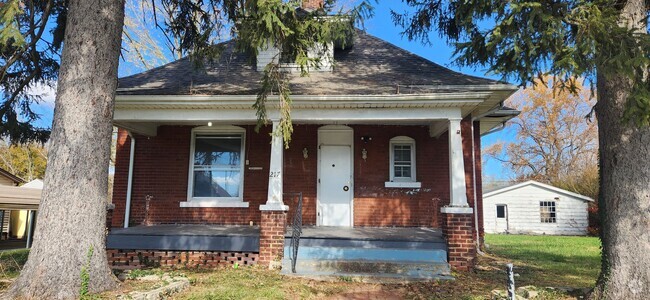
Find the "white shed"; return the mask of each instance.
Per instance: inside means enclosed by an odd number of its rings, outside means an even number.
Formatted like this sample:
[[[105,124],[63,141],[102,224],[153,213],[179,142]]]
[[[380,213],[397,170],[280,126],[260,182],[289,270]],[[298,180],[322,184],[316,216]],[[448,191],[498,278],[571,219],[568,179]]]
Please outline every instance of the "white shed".
[[[588,197],[535,181],[529,181],[502,188],[483,194],[484,229],[486,233],[540,234],[559,235],[587,235],[588,219],[588,203],[595,201]]]

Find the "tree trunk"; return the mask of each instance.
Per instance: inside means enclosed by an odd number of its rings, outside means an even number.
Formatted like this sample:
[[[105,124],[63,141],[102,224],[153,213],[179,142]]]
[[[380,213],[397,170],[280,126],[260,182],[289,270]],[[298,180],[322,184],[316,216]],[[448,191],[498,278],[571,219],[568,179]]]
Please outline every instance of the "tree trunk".
[[[33,245],[28,260],[19,277],[3,297],[8,298],[47,299],[64,299],[79,298],[82,282],[87,283],[89,292],[99,292],[116,287],[117,283],[108,266],[105,248],[105,227],[108,171],[115,91],[117,84],[117,71],[124,14],[124,0],[98,1],[69,1],[64,47],[62,55],[55,109],[44,190],[40,204]],[[81,274],[84,267],[87,271],[88,279],[83,281]],[[92,256],[87,257],[92,248]]]
[[[650,166],[650,128],[637,126],[630,122],[622,122],[628,96],[634,84],[625,75],[606,77],[599,71],[597,90],[599,99],[596,108],[599,125],[599,132],[601,183],[599,207],[602,222],[601,237],[603,249],[601,273],[592,298],[607,299],[648,299],[650,295]],[[644,18],[646,13],[644,0],[629,0],[621,12],[622,25],[646,30]]]

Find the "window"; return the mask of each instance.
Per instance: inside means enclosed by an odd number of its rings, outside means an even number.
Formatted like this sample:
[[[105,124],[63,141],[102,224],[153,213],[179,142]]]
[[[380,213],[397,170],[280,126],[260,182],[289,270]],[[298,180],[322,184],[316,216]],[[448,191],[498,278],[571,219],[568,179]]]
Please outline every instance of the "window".
[[[496,208],[496,212],[497,218],[505,218],[506,216],[506,206],[504,205],[497,205]]]
[[[188,186],[188,201],[180,204],[184,207],[215,207],[219,206],[226,207],[232,206],[239,207],[247,207],[247,203],[242,202],[244,163],[244,146],[245,132],[243,128],[230,127],[200,127],[193,130],[192,134],[191,159]]]
[[[540,204],[540,212],[541,222],[544,223],[556,223],[556,202],[554,201],[541,201]]]
[[[404,136],[399,136],[391,139],[389,144],[390,166],[390,182],[386,182],[386,187],[420,188],[420,183],[416,182],[415,143],[414,139]]]

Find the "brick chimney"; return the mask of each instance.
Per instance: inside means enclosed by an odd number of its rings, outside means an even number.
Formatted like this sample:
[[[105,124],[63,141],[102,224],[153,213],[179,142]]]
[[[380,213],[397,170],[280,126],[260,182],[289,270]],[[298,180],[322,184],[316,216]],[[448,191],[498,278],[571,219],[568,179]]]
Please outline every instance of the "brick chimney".
[[[302,0],[302,8],[308,11],[311,11],[316,10],[322,8],[324,4],[324,0]]]

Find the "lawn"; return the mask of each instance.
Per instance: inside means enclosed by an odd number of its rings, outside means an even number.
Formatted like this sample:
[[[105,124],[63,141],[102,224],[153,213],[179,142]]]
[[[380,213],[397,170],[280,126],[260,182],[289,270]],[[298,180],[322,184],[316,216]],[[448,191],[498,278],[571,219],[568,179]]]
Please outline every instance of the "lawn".
[[[474,272],[454,274],[455,280],[438,281],[403,284],[380,284],[353,282],[348,278],[340,278],[327,282],[280,275],[277,271],[271,271],[256,267],[225,267],[209,270],[180,270],[190,279],[191,287],[180,294],[173,295],[173,299],[384,299],[489,299],[490,292],[494,289],[504,289],[506,280],[505,263],[512,262],[515,266],[515,272],[519,275],[515,278],[517,286],[532,285],[539,287],[572,287],[579,288],[590,287],[595,283],[600,265],[599,239],[591,237],[569,237],[502,235],[486,235],[486,243],[489,247],[487,255],[480,257],[478,266]],[[25,262],[27,251],[19,250],[14,252],[0,252],[0,267],[3,283],[17,275],[18,265]],[[117,295],[142,288],[147,285],[128,279],[119,290],[98,295],[98,298],[114,299]],[[574,296],[557,292],[543,292],[541,299],[575,299]],[[6,284],[0,287],[0,291],[6,288]]]
[[[593,237],[558,236],[495,235],[486,235],[485,242],[488,246],[489,252],[500,258],[512,261],[515,266],[515,271],[520,275],[517,280],[524,284],[544,285],[549,286],[590,287],[594,285],[600,270],[600,239]]]

